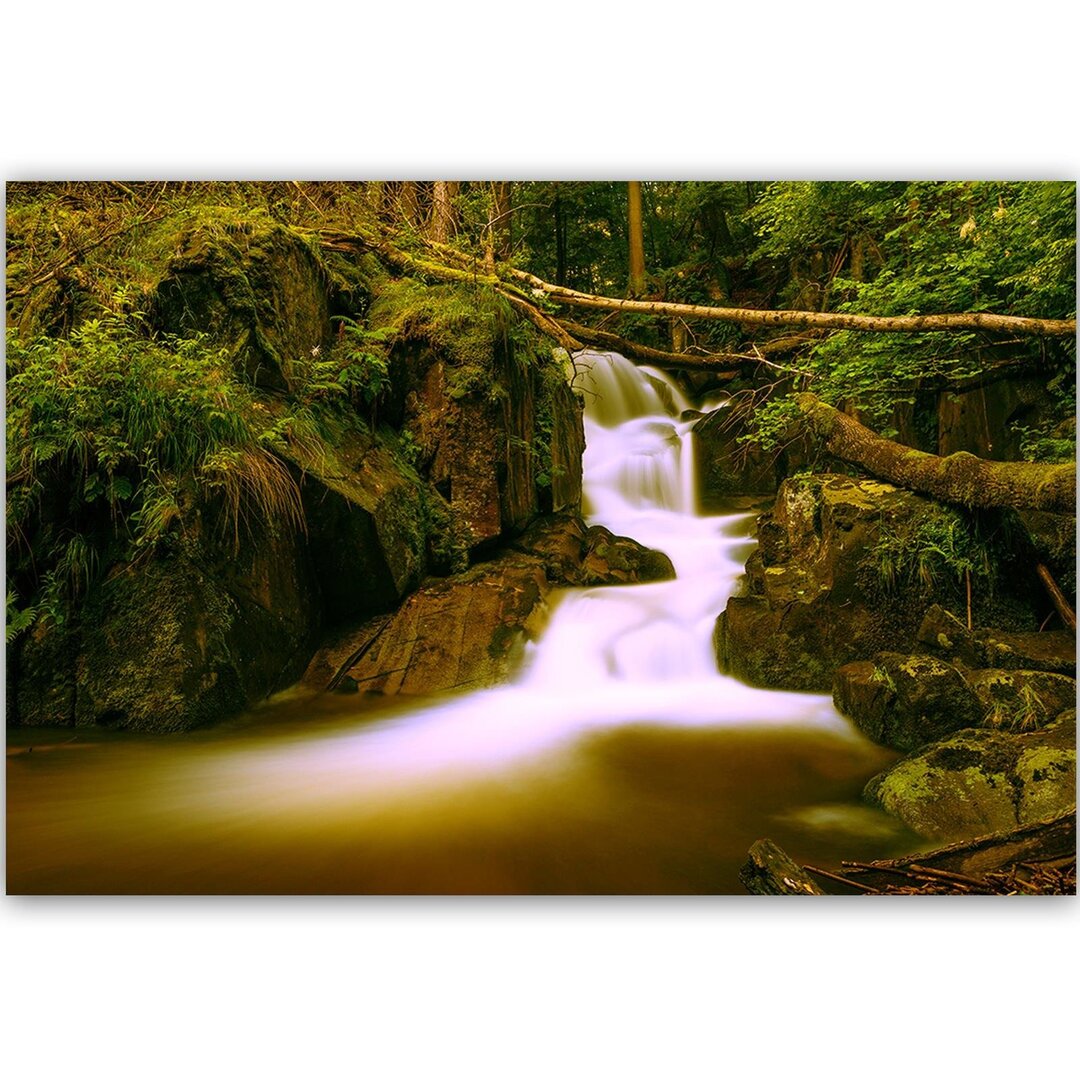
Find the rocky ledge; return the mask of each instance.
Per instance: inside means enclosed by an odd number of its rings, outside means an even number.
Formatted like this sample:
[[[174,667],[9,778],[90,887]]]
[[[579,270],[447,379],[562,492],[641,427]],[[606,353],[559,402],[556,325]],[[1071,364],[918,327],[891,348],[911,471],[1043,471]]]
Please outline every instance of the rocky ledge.
[[[394,614],[369,621],[337,637],[314,656],[303,681],[320,690],[415,695],[489,687],[507,679],[525,641],[536,637],[546,621],[549,594],[558,587],[643,583],[673,578],[675,570],[667,556],[598,526],[587,528],[578,518],[562,515],[539,522],[499,555],[460,574],[426,583]]]

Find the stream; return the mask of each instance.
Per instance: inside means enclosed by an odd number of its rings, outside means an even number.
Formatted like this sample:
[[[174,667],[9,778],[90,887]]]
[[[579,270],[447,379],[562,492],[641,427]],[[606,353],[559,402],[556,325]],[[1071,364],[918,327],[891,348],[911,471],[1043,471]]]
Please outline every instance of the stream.
[[[902,825],[859,800],[864,783],[899,755],[871,744],[836,712],[827,696],[754,689],[717,672],[711,639],[714,622],[737,585],[755,541],[748,499],[719,515],[698,514],[688,401],[669,377],[606,352],[579,355],[577,384],[586,393],[584,482],[586,519],[669,554],[678,576],[669,582],[563,591],[511,684],[499,688],[425,702],[379,701],[291,689],[227,724],[182,735],[160,736],[78,729],[8,731],[8,891],[18,893],[739,893],[738,869],[753,841],[768,835],[801,861],[835,866],[841,858],[881,858],[916,846]]]

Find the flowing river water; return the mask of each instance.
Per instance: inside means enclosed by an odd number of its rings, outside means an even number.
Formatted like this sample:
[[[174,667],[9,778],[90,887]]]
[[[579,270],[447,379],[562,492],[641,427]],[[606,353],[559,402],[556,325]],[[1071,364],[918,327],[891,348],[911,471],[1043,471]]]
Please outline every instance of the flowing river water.
[[[609,353],[578,356],[578,385],[586,392],[584,480],[587,518],[669,554],[678,576],[671,582],[565,591],[511,684],[461,697],[405,704],[289,690],[235,721],[205,731],[155,737],[103,731],[9,731],[7,852],[9,892],[83,893],[725,893],[742,891],[736,875],[751,843],[767,835],[804,861],[835,864],[838,859],[878,857],[911,848],[915,840],[890,818],[860,802],[862,785],[898,756],[863,739],[824,696],[754,689],[718,673],[711,643],[713,624],[737,585],[752,544],[753,514],[745,508],[707,517],[697,513],[688,402],[670,378]]]

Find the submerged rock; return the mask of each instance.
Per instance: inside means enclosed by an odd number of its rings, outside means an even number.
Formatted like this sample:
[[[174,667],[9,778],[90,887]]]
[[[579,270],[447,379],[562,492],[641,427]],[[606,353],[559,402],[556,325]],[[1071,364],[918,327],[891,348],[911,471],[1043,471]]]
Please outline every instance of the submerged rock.
[[[990,730],[965,730],[914,753],[871,780],[865,790],[866,797],[897,817],[917,834],[933,840],[951,840],[977,836],[1054,816],[1075,807],[1076,793],[1075,709],[1065,713],[1041,731],[1019,734]]]

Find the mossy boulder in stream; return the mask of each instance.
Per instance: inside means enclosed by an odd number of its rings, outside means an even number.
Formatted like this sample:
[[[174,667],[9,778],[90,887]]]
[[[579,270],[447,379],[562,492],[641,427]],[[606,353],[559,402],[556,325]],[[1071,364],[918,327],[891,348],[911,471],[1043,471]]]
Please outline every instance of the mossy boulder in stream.
[[[1069,710],[1041,731],[1017,734],[991,730],[965,730],[912,754],[871,780],[865,790],[866,797],[900,819],[917,834],[933,840],[955,840],[977,836],[1048,818],[1075,807],[1076,785],[1075,710]]]
[[[747,562],[746,592],[732,598],[717,622],[715,641],[720,668],[754,685],[789,689],[828,691],[838,667],[886,651],[912,651],[928,603],[954,603],[963,590],[963,575],[956,568],[984,553],[974,526],[961,511],[879,481],[824,474],[786,479],[779,489],[774,508],[758,520],[759,546]],[[1030,584],[1004,556],[995,555],[988,578],[980,581],[976,594],[976,614],[1010,629],[1035,628]]]
[[[832,695],[837,709],[852,719],[858,728],[875,742],[901,750],[911,750],[961,729],[982,726],[1022,731],[1041,727],[1075,703],[1076,683],[1073,678],[1052,672],[992,669],[969,670],[925,654],[908,655],[886,652],[877,654],[872,661],[858,661],[842,666],[836,673]]]

